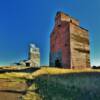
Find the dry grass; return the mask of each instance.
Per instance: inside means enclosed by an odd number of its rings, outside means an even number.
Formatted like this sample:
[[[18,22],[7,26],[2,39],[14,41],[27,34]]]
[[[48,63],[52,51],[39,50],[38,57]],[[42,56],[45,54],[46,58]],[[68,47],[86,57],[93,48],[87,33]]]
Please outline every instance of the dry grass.
[[[10,70],[23,69],[29,68],[30,67],[22,66],[0,66],[0,69]]]
[[[0,78],[15,78],[16,80],[19,79],[25,79],[28,83],[28,80],[32,80],[30,82],[31,86],[27,89],[27,92],[25,96],[23,96],[23,99],[26,100],[60,100],[100,100],[100,95],[99,97],[100,91],[100,70],[96,69],[92,69],[76,70],[69,69],[51,68],[44,67],[32,73],[26,73],[22,72],[14,73],[16,72],[10,73],[0,74]],[[15,83],[14,87],[16,85]]]
[[[39,76],[47,74],[51,75],[62,74],[75,73],[90,72],[88,73],[95,72],[100,72],[100,70],[96,69],[85,69],[81,70],[73,69],[75,70],[71,69],[67,69],[55,68],[44,67],[42,68],[41,69],[36,71],[32,73],[20,72],[16,73],[18,72],[14,72],[8,73],[0,74],[0,78],[12,78],[10,77],[17,78],[21,78],[32,79]],[[8,68],[10,69],[9,66]]]
[[[21,73],[23,72],[19,73],[15,72],[10,72],[12,73],[8,73],[0,74],[0,78],[19,78],[28,79],[32,79],[32,75],[28,73]]]
[[[75,69],[68,69],[54,68],[49,68],[43,67],[45,68],[42,68],[39,70],[33,73],[32,74],[33,77],[36,77],[47,74],[51,75],[62,74],[72,73],[76,73],[89,72],[100,72],[100,70],[96,69],[85,69],[81,70]]]

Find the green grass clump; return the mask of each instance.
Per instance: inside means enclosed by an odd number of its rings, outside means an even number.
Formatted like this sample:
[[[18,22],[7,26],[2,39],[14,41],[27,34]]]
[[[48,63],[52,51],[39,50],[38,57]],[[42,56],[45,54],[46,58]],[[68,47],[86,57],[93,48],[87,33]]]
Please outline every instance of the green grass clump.
[[[100,100],[100,74],[98,73],[76,73],[78,74],[71,73],[71,74],[55,75],[45,75],[38,77],[35,81],[35,85],[36,83],[39,89],[37,92],[40,96],[41,94],[42,100]]]

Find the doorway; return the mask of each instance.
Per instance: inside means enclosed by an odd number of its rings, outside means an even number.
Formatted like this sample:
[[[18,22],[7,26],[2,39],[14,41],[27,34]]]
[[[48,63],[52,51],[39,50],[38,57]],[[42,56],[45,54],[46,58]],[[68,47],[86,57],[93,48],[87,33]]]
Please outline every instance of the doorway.
[[[56,61],[55,59],[55,67],[61,68],[61,62],[58,58]]]
[[[26,66],[30,66],[30,63],[26,63]]]

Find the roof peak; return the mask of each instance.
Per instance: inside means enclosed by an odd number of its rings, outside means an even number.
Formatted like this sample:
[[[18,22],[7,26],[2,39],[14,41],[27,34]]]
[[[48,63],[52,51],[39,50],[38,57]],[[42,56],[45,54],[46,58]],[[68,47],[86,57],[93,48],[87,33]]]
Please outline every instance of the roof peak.
[[[62,11],[58,11],[56,14],[56,16],[60,14],[63,14],[70,17],[71,18],[76,20],[79,21],[79,20],[74,17],[73,17],[66,13]]]

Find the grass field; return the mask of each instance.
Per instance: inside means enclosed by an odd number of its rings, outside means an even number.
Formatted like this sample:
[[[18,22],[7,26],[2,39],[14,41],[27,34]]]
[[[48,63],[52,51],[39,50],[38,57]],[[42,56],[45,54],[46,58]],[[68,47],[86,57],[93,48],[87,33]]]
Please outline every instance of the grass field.
[[[13,88],[16,87],[16,84],[21,84],[26,82],[27,86],[27,88],[24,88],[25,93],[22,95],[21,100],[100,100],[100,70],[89,69],[83,70],[70,70],[66,69],[50,68],[45,68],[45,67],[32,73],[10,73],[0,74],[0,79],[9,79],[10,81],[6,81],[8,82],[7,83],[6,86],[9,87]],[[14,82],[13,80],[10,85],[10,82],[12,80],[14,79]],[[9,85],[9,86],[7,85],[9,83]]]
[[[67,70],[63,69],[49,68],[42,68],[31,75],[34,77],[34,78],[30,87],[26,95],[24,96],[24,100],[100,100],[100,70],[94,70],[90,69],[84,70]]]

